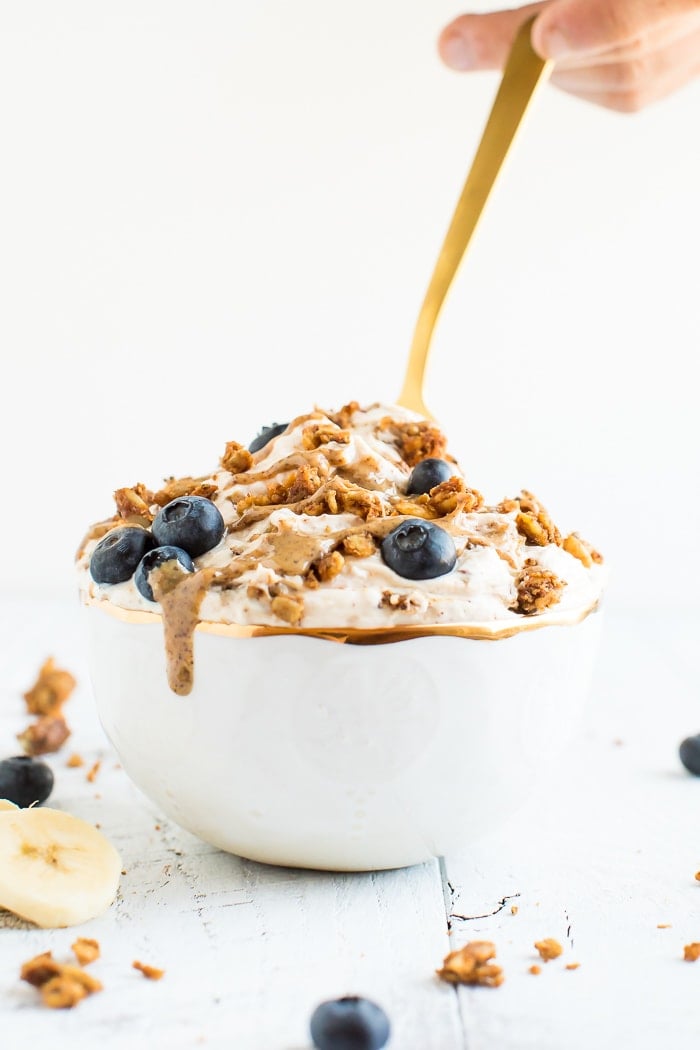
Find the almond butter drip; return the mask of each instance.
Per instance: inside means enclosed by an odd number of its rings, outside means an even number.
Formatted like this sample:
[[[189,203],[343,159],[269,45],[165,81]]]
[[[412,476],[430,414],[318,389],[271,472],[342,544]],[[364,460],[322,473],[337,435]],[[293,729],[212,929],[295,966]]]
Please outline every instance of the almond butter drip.
[[[151,572],[149,580],[155,599],[160,603],[163,621],[168,682],[172,691],[181,696],[187,695],[192,691],[194,675],[194,632],[199,620],[199,612],[203,599],[209,588],[216,570],[211,569],[190,573],[185,572],[175,560],[170,560]]]
[[[312,562],[319,556],[320,550],[318,537],[296,534],[290,530],[268,535],[267,539],[273,554],[275,568],[286,574],[303,574],[308,570]]]

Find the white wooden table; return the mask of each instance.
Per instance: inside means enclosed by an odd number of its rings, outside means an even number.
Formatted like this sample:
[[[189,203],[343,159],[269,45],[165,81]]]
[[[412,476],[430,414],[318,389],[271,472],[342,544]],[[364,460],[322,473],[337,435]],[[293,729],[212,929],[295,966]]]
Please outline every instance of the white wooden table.
[[[683,945],[700,937],[700,783],[680,768],[676,748],[681,737],[700,730],[699,615],[659,624],[650,616],[608,616],[597,680],[581,735],[556,774],[510,824],[461,855],[402,871],[361,875],[335,875],[270,868],[222,854],[174,826],[149,804],[118,767],[92,710],[77,605],[53,600],[1,601],[0,756],[17,753],[14,734],[26,724],[22,694],[49,653],[78,676],[80,685],[67,709],[74,735],[62,752],[50,759],[57,777],[51,803],[99,824],[121,852],[126,872],[117,901],[107,914],[78,929],[101,942],[102,958],[91,967],[105,989],[68,1012],[44,1010],[34,989],[18,980],[20,963],[47,948],[66,960],[77,930],[38,931],[0,912],[0,1046],[5,1050],[35,1047],[84,1048],[235,1048],[239,1050],[305,1050],[309,1014],[321,999],[348,994],[368,995],[384,1005],[394,1026],[390,1047],[399,1050],[603,1050],[695,1050],[700,1034],[700,963],[682,962]],[[507,979],[501,987],[452,989],[433,974],[447,952],[474,938],[494,940]],[[566,952],[535,976],[527,971],[538,959],[532,942],[549,936],[560,940]],[[167,970],[161,982],[148,981],[130,967],[135,958]],[[71,748],[87,759],[83,769],[65,768]],[[86,768],[98,758],[103,762],[95,783],[86,782]]]

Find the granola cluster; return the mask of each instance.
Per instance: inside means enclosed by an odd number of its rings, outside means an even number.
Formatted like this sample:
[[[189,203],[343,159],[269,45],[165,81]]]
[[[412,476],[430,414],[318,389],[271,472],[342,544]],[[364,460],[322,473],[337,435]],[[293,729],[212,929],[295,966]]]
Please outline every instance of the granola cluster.
[[[26,755],[35,756],[53,752],[60,749],[71,734],[63,712],[64,705],[71,695],[76,685],[76,680],[70,672],[57,666],[53,658],[49,657],[40,668],[36,682],[24,695],[27,711],[35,719],[17,737]]]
[[[498,988],[504,981],[503,969],[493,961],[496,954],[496,947],[492,941],[471,941],[462,948],[448,954],[437,974],[443,980],[452,984],[479,985]]]
[[[225,622],[315,627],[331,626],[368,627],[405,623],[472,622],[537,616],[557,606],[594,606],[600,587],[594,576],[603,558],[576,532],[562,534],[541,502],[529,490],[496,504],[489,504],[448,452],[447,439],[438,426],[400,408],[375,405],[365,409],[352,401],[336,412],[314,411],[295,418],[266,442],[255,442],[253,451],[233,439],[224,445],[218,468],[209,476],[168,478],[160,489],[151,490],[142,483],[116,489],[114,517],[93,527],[82,544],[78,557],[84,567],[97,542],[114,527],[126,525],[149,528],[161,508],[181,496],[201,496],[214,502],[224,518],[227,531],[220,546],[197,559],[195,568],[207,570],[207,594],[202,603],[202,618]],[[455,569],[437,579],[401,579],[383,560],[383,542],[401,523],[417,518],[448,533],[456,549]],[[141,609],[145,601],[126,583],[100,590],[87,582],[89,597]],[[427,459],[441,461],[444,478],[424,492],[409,485],[413,469]]]
[[[44,952],[30,959],[21,966],[20,979],[32,985],[39,991],[43,1005],[51,1009],[72,1009],[88,996],[103,990],[103,984],[83,968],[100,959],[101,951],[98,941],[92,938],[78,937],[71,947],[78,964],[62,963],[55,959],[51,951]],[[158,981],[165,975],[165,970],[135,960],[131,966],[149,980]]]

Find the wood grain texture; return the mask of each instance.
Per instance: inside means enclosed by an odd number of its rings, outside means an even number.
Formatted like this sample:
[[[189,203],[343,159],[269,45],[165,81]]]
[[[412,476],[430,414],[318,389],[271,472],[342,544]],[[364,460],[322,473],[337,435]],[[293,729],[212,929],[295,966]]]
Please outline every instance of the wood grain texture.
[[[122,854],[125,872],[117,901],[107,914],[77,929],[40,931],[0,913],[0,1027],[3,1050],[40,1042],[64,1048],[144,1046],[236,1048],[243,1050],[305,1050],[309,1015],[320,999],[362,993],[382,1003],[392,1019],[396,1050],[584,1050],[633,1046],[638,1050],[694,1050],[700,1033],[700,965],[682,962],[683,944],[700,939],[700,885],[693,878],[700,865],[700,781],[686,775],[676,759],[679,739],[700,729],[699,617],[660,624],[645,616],[608,622],[595,690],[580,736],[546,785],[527,801],[518,817],[461,855],[402,871],[362,875],[332,875],[266,867],[216,851],[164,819],[130,783],[107,744],[92,707],[76,608],[51,600],[0,603],[0,755],[16,753],[15,735],[26,723],[21,695],[48,654],[80,678],[67,712],[74,736],[51,761],[57,777],[52,804],[100,825]],[[105,989],[72,1011],[57,1013],[40,1008],[35,990],[17,980],[21,962],[45,949],[66,960],[76,934],[99,939],[103,955],[91,968]],[[446,951],[475,938],[494,939],[507,979],[500,988],[451,989],[433,976]],[[533,942],[554,936],[566,950],[534,977],[527,970],[538,959]],[[135,958],[166,970],[161,982],[149,982],[130,966]],[[71,749],[84,755],[83,768],[65,768]],[[93,784],[85,774],[95,760],[103,762]]]

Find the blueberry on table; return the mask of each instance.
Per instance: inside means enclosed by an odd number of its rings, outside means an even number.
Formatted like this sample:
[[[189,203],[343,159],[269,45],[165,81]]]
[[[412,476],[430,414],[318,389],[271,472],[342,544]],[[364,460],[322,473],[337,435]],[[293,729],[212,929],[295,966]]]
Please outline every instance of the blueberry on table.
[[[405,520],[383,539],[380,549],[384,562],[397,574],[408,579],[431,579],[451,572],[456,564],[456,549],[451,536],[443,529],[429,521],[416,518],[410,518]]]
[[[696,776],[700,776],[700,734],[683,739],[679,747],[679,754],[681,762],[688,771]]]
[[[222,515],[211,500],[197,496],[183,496],[171,501],[160,510],[152,525],[152,532],[158,546],[175,546],[185,551],[192,557],[196,557],[208,551],[217,545],[224,534],[225,526]]]
[[[176,560],[185,572],[194,572],[195,567],[188,553],[180,548],[170,545],[155,548],[144,555],[136,570],[134,581],[137,588],[143,597],[152,602],[156,600],[149,582],[150,573],[169,561]]]
[[[407,495],[428,493],[433,488],[446,481],[456,473],[453,466],[446,461],[438,458],[428,458],[419,462],[413,469],[409,477],[406,491]]]
[[[54,775],[49,765],[44,762],[28,756],[16,756],[0,761],[0,798],[7,800],[22,808],[46,801],[50,795],[54,784]]]
[[[152,536],[146,529],[134,526],[126,526],[113,529],[104,536],[95,547],[90,560],[90,574],[97,583],[113,584],[125,581],[131,577],[145,553],[156,545]]]
[[[287,422],[282,424],[274,424],[270,426],[263,426],[260,432],[251,442],[247,449],[252,453],[258,452],[270,442],[274,438],[285,431],[288,426]]]
[[[390,1024],[387,1016],[381,1007],[369,1000],[358,997],[345,997],[340,999],[321,1003],[315,1010],[310,1020],[310,1032],[314,1047],[318,1050],[381,1050],[387,1043],[390,1033]]]

